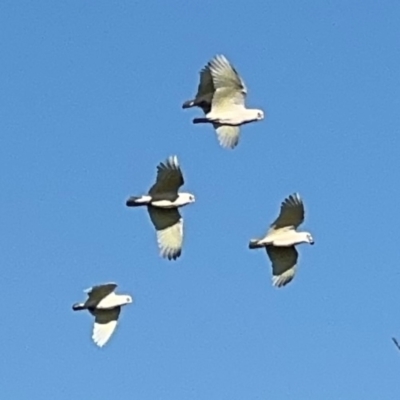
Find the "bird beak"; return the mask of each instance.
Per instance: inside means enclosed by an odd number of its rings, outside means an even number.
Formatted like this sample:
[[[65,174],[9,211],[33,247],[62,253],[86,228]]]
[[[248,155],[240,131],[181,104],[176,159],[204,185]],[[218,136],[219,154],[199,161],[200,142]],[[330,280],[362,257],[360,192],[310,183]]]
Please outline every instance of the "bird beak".
[[[310,243],[311,245],[315,245],[313,244],[316,242],[312,241]]]

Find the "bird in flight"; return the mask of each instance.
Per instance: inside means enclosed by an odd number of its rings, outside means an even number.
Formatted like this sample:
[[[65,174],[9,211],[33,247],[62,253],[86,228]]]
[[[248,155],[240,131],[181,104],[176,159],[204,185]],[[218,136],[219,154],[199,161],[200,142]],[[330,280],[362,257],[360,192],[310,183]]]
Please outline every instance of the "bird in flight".
[[[224,55],[216,55],[200,72],[200,81],[195,99],[184,102],[182,108],[198,107],[203,110],[205,117],[193,119],[193,123],[198,124],[205,123],[212,124],[216,132],[219,142],[222,147],[232,149],[236,147],[239,141],[240,130],[240,126],[246,124],[264,119],[264,111],[259,109],[248,109],[245,104],[247,93],[247,88],[243,80],[235,69]]]
[[[150,189],[147,195],[137,196],[132,196],[127,200],[126,205],[130,207],[146,206],[151,220],[156,230],[158,246],[159,247],[161,256],[170,260],[175,260],[181,255],[183,243],[183,219],[180,214],[178,209],[188,204],[196,202],[194,194],[183,192],[178,192],[179,188],[184,184],[184,180],[177,156],[171,156],[164,162],[160,163],[157,167],[157,175],[156,182]]]
[[[88,310],[95,318],[93,329],[92,338],[96,345],[103,347],[109,340],[116,328],[122,305],[123,306],[132,303],[133,301],[132,297],[128,295],[120,295],[115,293],[115,290],[118,284],[112,283],[101,284],[85,290],[89,298],[83,303],[77,303],[72,306],[74,311]]]
[[[251,240],[249,244],[249,249],[265,248],[269,258],[272,263],[273,276],[272,280],[275,287],[282,287],[289,283],[295,276],[298,254],[295,246],[302,243],[315,244],[312,235],[308,232],[298,232],[297,228],[303,223],[305,214],[303,202],[298,193],[296,193],[287,198],[282,202],[279,216],[270,226],[264,238]]]

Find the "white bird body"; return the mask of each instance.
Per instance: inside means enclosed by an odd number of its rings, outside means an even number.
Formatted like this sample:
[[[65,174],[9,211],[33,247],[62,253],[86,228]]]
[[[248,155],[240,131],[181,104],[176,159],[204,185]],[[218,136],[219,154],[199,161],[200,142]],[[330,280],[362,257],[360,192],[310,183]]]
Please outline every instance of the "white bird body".
[[[290,228],[286,229],[283,228],[279,230],[268,233],[266,237],[262,239],[257,241],[259,245],[265,246],[268,245],[273,245],[279,247],[287,247],[303,243],[309,243],[308,235],[311,235],[307,232],[298,232]]]
[[[104,298],[97,304],[96,309],[110,309],[132,303],[132,297],[128,295],[123,295],[117,294],[113,292]]]
[[[271,224],[265,237],[251,240],[249,244],[249,249],[265,248],[272,263],[273,275],[272,281],[274,286],[281,287],[290,282],[295,276],[298,254],[295,246],[302,243],[314,244],[314,240],[309,232],[297,232],[297,228],[304,220],[304,206],[302,200],[298,194],[291,195],[282,202],[280,213],[277,219]]]
[[[228,111],[220,112],[213,110],[204,117],[211,123],[217,123],[221,125],[240,126],[263,118],[259,117],[260,110],[254,109],[247,109],[241,106],[236,106]]]
[[[195,196],[190,193],[180,192],[182,193],[178,193],[178,197],[173,201],[165,199],[163,200],[153,200],[152,196],[146,195],[141,196],[135,199],[137,205],[141,204],[142,205],[150,205],[154,207],[160,208],[167,209],[182,207],[191,203],[195,202]],[[161,193],[158,197],[164,197]],[[170,194],[166,194],[165,197],[166,197]]]

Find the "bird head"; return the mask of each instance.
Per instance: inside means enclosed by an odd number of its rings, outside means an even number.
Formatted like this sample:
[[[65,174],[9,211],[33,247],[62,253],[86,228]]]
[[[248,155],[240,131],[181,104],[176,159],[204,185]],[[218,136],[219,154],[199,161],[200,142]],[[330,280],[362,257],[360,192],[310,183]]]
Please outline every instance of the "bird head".
[[[256,110],[257,114],[256,112],[256,120],[263,120],[265,116],[264,117],[264,112],[261,110]]]
[[[133,298],[131,296],[127,295],[126,294],[125,299],[126,304],[134,303],[133,302]]]
[[[193,194],[189,193],[182,192],[184,193],[179,193],[179,204],[180,202],[183,206],[184,205],[196,202],[195,201],[195,197]]]
[[[311,244],[312,245],[314,244],[314,240],[311,234],[307,232],[306,235],[306,239],[307,243]]]

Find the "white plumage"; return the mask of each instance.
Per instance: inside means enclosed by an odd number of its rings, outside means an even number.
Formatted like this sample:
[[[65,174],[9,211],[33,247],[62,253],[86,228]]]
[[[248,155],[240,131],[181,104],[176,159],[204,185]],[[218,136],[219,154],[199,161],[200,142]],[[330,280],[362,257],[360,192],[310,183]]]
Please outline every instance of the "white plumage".
[[[102,310],[95,309],[92,313],[95,317],[95,320],[93,328],[92,338],[95,344],[102,348],[108,341],[114,332],[116,328],[120,311],[120,307],[115,308]]]

